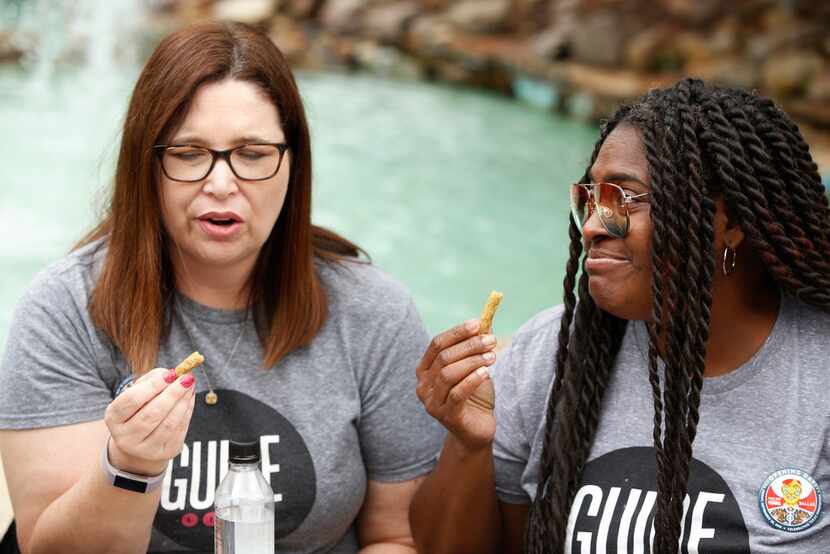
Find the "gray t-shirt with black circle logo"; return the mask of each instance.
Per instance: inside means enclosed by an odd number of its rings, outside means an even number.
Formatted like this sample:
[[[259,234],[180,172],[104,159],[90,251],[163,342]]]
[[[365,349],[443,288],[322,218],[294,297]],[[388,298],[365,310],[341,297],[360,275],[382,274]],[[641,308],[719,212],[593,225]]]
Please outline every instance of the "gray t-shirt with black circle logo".
[[[212,309],[180,296],[181,313],[172,318],[170,336],[162,343],[156,366],[172,367],[195,349],[205,355],[207,376],[218,392],[218,405],[206,405],[206,374],[196,369],[197,402],[183,451],[169,464],[151,539],[151,552],[213,552],[213,494],[227,469],[228,439],[259,438],[264,472],[276,494],[276,550],[287,553],[357,553],[358,543],[354,522],[364,500],[368,480],[391,482],[410,480],[431,470],[444,437],[440,426],[428,416],[415,395],[415,368],[429,340],[411,297],[403,286],[370,264],[346,262],[339,266],[320,262],[317,270],[330,301],[327,321],[309,346],[297,349],[273,367],[262,370],[263,350],[246,312]],[[89,319],[88,301],[105,249],[95,242],[51,266],[37,277],[17,307],[0,370],[0,429],[28,429],[57,426],[102,419],[106,407],[128,370],[122,357]]]
[[[685,511],[681,553],[773,553],[830,552],[830,517],[827,497],[830,487],[830,315],[785,294],[776,323],[764,346],[746,364],[723,376],[705,380],[702,392],[699,424],[694,446]],[[631,322],[628,327],[602,406],[599,427],[570,513],[568,553],[649,553],[655,498],[655,454],[652,441],[653,403],[648,377],[647,336],[643,322]],[[561,306],[538,314],[515,335],[511,347],[495,365],[497,434],[494,449],[498,497],[507,503],[529,503],[536,495],[543,438],[543,428],[552,378]]]

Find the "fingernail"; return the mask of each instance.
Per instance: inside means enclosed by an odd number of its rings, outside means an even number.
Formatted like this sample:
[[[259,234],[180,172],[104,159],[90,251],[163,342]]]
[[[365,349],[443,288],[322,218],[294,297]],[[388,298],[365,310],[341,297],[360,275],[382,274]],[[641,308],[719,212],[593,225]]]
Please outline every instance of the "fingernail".
[[[176,380],[177,376],[175,369],[170,369],[164,376],[164,381],[168,384],[169,384]]]
[[[482,338],[482,343],[487,346],[495,345],[496,341],[496,337],[493,335],[487,334],[489,335],[484,335]]]
[[[480,323],[478,320],[472,319],[465,322],[465,328],[469,331],[473,331],[479,328]]]
[[[489,371],[487,367],[481,367],[476,370],[476,374],[480,376],[481,378],[485,378],[489,377]]]
[[[485,361],[490,362],[495,360],[496,358],[495,354],[491,352],[487,352],[482,355],[482,356]]]
[[[180,383],[184,388],[188,388],[192,386],[195,381],[195,376],[191,373],[185,376],[185,377],[181,379]]]

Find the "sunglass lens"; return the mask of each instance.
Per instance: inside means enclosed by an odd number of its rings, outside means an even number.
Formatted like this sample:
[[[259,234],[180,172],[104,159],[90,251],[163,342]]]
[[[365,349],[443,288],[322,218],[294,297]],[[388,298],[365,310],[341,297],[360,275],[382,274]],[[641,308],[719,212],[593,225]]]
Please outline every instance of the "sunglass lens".
[[[618,187],[612,184],[606,183],[600,183],[595,187],[594,192],[597,202],[600,219],[609,234],[617,238],[621,238],[626,235],[628,228],[628,221],[626,215],[622,190]]]
[[[590,213],[589,193],[587,188],[579,184],[571,185],[570,198],[570,204],[572,216],[575,223],[581,232],[585,222]]]

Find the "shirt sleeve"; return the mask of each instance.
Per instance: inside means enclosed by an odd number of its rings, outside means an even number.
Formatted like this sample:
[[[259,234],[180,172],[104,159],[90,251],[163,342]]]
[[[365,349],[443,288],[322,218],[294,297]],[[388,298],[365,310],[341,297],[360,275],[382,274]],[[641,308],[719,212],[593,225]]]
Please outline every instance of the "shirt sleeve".
[[[515,504],[530,504],[531,499],[522,487],[522,478],[528,463],[531,450],[531,446],[526,434],[521,411],[520,396],[516,381],[517,372],[513,366],[516,355],[514,343],[498,360],[491,373],[493,377],[496,393],[496,432],[493,447],[496,492],[499,499],[505,502]]]
[[[13,316],[4,355],[0,364],[0,429],[29,429],[71,424],[102,419],[107,405],[111,400],[111,390],[96,369],[93,341],[90,337],[86,304],[80,305],[56,274],[40,277],[23,296]]]
[[[398,315],[396,324],[389,320],[381,332],[371,341],[360,385],[362,406],[359,427],[360,442],[368,477],[372,480],[395,482],[409,480],[431,471],[434,466],[444,438],[443,428],[426,411],[416,395],[416,367],[427,346],[429,338],[415,306],[411,299],[405,305],[402,316]]]

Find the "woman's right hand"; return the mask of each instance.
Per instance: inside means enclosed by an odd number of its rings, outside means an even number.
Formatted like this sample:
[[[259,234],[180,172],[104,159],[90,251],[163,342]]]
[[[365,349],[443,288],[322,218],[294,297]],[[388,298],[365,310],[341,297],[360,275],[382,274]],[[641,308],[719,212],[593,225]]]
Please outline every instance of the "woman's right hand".
[[[470,320],[434,337],[417,367],[417,394],[429,414],[435,418],[466,448],[471,451],[490,447],[495,433],[495,419],[492,411],[468,401],[478,388],[490,378],[488,369],[496,360],[495,352],[496,338],[491,334],[478,335],[480,320]]]
[[[140,475],[157,475],[165,470],[169,461],[181,451],[193,411],[195,399],[194,386],[195,379],[192,372],[177,378],[173,369],[156,368],[145,374],[115,398],[106,409],[105,421],[111,436],[108,453],[110,462],[116,469]]]

